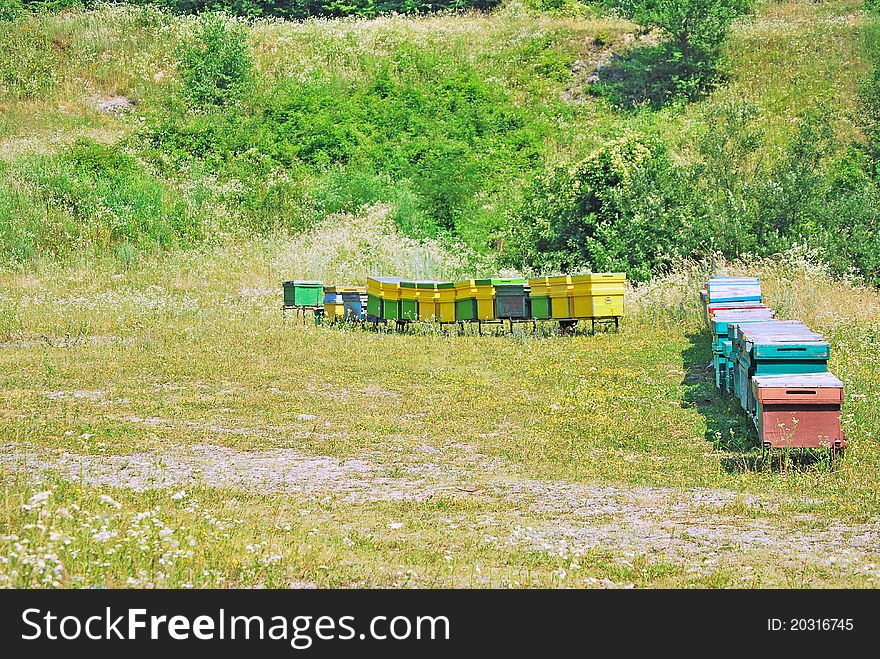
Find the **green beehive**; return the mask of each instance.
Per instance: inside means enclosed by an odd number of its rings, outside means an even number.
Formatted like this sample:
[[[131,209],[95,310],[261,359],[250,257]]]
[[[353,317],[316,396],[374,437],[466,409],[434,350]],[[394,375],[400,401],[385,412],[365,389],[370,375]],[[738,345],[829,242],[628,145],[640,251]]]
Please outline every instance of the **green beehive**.
[[[367,299],[367,314],[377,319],[381,319],[383,316],[382,312],[383,300],[379,297],[374,295],[368,294]]]
[[[417,297],[418,285],[416,281],[400,281],[401,298],[399,304],[399,320],[416,321],[419,319],[418,310],[418,295]]]
[[[284,305],[290,307],[312,307],[321,306],[323,301],[323,281],[288,280],[283,282],[284,300]]]
[[[534,319],[550,319],[552,315],[550,296],[552,288],[548,277],[536,277],[528,280],[531,311],[531,317]]]
[[[547,319],[551,318],[550,299],[548,296],[531,296],[530,298],[532,319]]]

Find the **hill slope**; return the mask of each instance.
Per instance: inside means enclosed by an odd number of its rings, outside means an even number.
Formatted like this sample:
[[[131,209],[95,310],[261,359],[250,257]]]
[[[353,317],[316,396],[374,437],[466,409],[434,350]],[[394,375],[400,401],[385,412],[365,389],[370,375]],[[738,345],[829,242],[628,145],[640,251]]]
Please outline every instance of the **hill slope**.
[[[129,261],[141,250],[222,241],[239,236],[298,230],[333,212],[355,212],[364,204],[387,203],[398,226],[412,237],[450,235],[490,254],[511,244],[510,219],[518,213],[520,195],[547,167],[581,162],[610,139],[630,131],[651,135],[665,142],[675,163],[701,166],[712,155],[705,142],[733,142],[746,153],[735,166],[750,174],[736,185],[757,187],[758,169],[775,186],[779,172],[772,170],[799,129],[799,120],[821,105],[836,135],[825,159],[859,139],[857,84],[873,64],[868,55],[877,40],[876,22],[852,2],[763,2],[755,15],[735,25],[725,66],[726,81],[699,101],[652,106],[650,94],[640,110],[629,107],[645,89],[657,90],[651,69],[635,68],[633,54],[657,42],[657,35],[641,35],[633,24],[615,18],[537,16],[514,2],[494,13],[359,21],[256,22],[243,25],[254,62],[255,78],[239,108],[193,115],[182,108],[178,95],[178,48],[200,30],[196,19],[131,8],[40,15],[0,26],[10,49],[0,64],[0,228],[8,262],[80,250],[114,253]],[[734,254],[753,246],[722,237],[727,229],[708,226],[687,250],[724,249]],[[711,206],[681,210],[687,222],[734,211]],[[797,220],[789,241],[813,240],[810,227]],[[760,216],[780,212],[772,208],[754,210],[762,227],[773,221]],[[697,172],[697,181],[711,192],[717,185]],[[756,205],[754,193],[746,192],[741,203]],[[773,250],[772,240],[756,247]]]

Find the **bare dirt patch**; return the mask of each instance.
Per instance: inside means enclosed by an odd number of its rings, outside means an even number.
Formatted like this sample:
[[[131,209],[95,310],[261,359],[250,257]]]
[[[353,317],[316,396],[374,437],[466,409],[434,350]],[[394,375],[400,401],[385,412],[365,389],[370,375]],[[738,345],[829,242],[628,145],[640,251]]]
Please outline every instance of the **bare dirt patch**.
[[[459,519],[456,524],[491,529],[490,541],[500,546],[542,551],[573,560],[595,549],[687,565],[692,572],[710,572],[724,565],[734,565],[741,554],[757,554],[782,563],[812,564],[880,579],[880,521],[862,524],[831,523],[809,513],[779,515],[783,499],[712,489],[676,489],[543,481],[523,478],[517,465],[483,455],[464,443],[440,449],[427,446],[394,455],[365,454],[349,459],[310,455],[291,449],[243,451],[213,445],[198,445],[161,454],[141,453],[126,456],[23,452],[9,445],[0,450],[0,468],[33,474],[50,469],[94,487],[123,487],[137,490],[205,486],[243,491],[298,495],[309,501],[356,503],[376,501],[420,501],[435,497],[475,497],[481,500],[503,502],[506,513],[491,520]]]

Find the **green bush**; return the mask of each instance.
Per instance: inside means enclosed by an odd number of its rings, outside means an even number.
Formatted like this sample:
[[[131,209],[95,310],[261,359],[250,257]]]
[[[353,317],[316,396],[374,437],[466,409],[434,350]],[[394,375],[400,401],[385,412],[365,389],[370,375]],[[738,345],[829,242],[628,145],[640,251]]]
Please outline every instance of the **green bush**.
[[[177,63],[182,85],[182,95],[192,109],[203,111],[215,107],[226,107],[240,102],[252,80],[253,64],[244,27],[221,14],[203,14],[200,19],[195,37],[181,45],[177,52]]]
[[[22,161],[17,167],[0,170],[0,249],[7,261],[23,261],[37,254],[62,255],[76,249],[108,251],[123,245],[134,245],[140,250],[192,245],[206,238],[201,220],[189,213],[185,203],[158,178],[146,171],[140,162],[117,147],[81,140],[54,156],[39,156]]]
[[[504,257],[514,265],[536,271],[559,272],[587,269],[595,271],[626,270],[632,280],[644,280],[689,249],[683,243],[685,219],[681,211],[684,192],[681,179],[661,142],[636,134],[625,134],[603,146],[585,161],[575,166],[559,166],[540,177],[526,190],[523,200],[510,219],[509,249]]]
[[[421,237],[448,231],[462,236],[472,245],[484,245],[501,218],[492,200],[509,194],[508,184],[541,160],[542,134],[527,122],[525,111],[515,106],[499,83],[488,81],[467,64],[453,65],[403,44],[388,62],[383,62],[361,82],[326,79],[286,79],[251,96],[239,111],[217,111],[199,115],[173,110],[152,118],[144,135],[154,161],[173,175],[200,161],[224,179],[241,181],[248,187],[259,188],[265,178],[282,174],[300,181],[312,191],[316,214],[350,209],[360,203],[388,202],[396,206],[395,218],[401,228]]]
[[[684,63],[700,64],[706,62],[710,63],[716,60],[733,20],[750,9],[750,0],[616,0],[615,4],[622,14],[643,26],[659,28],[671,41]]]
[[[250,17],[276,17],[297,20],[301,20],[313,16],[355,16],[369,18],[391,13],[412,14],[423,14],[433,12],[471,9],[486,10],[496,6],[500,0],[286,0],[135,0],[143,4],[157,4],[174,12],[187,14],[217,11],[223,11],[235,15]]]
[[[876,63],[871,72],[864,81],[860,90],[861,110],[859,118],[868,140],[867,147],[869,156],[872,160],[875,171],[880,176],[880,47],[875,54]]]
[[[695,99],[720,81],[718,61],[732,21],[749,10],[751,0],[607,0],[619,13],[647,28],[659,28],[667,38],[662,44],[632,48],[604,71],[591,91],[609,98],[614,104],[625,107],[635,107],[647,104],[656,108],[678,98]]]
[[[0,21],[11,21],[21,16],[24,10],[21,0],[0,0]]]

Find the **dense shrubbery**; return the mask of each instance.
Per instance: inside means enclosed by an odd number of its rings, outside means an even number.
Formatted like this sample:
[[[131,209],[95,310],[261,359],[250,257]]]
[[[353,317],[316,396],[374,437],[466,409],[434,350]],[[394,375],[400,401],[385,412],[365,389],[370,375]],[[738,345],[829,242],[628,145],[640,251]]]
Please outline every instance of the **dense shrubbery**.
[[[333,17],[352,16],[371,18],[379,15],[392,13],[409,14],[422,14],[431,12],[472,9],[485,10],[494,8],[501,0],[128,0],[133,5],[156,5],[176,13],[188,14],[223,11],[235,15],[247,17],[274,17],[299,20],[315,16],[329,16]],[[20,4],[35,10],[44,9],[57,10],[71,8],[88,7],[99,4],[99,0],[0,0],[0,20],[2,20],[4,3],[9,5]]]
[[[594,94],[605,96],[616,105],[629,108],[647,105],[657,108],[677,99],[694,99],[704,94],[723,78],[719,65],[722,49],[734,19],[750,10],[751,0],[605,0],[605,4],[615,11],[641,25],[645,30],[658,29],[664,36],[662,43],[631,48],[605,68],[592,88]]]
[[[558,168],[533,183],[511,219],[509,259],[517,266],[536,270],[607,269],[626,270],[634,280],[644,280],[676,259],[718,253],[734,258],[747,253],[762,255],[785,251],[796,243],[814,248],[837,273],[862,276],[880,285],[880,189],[871,175],[868,159],[858,150],[838,143],[831,126],[832,117],[818,110],[805,115],[795,136],[779,157],[766,165],[755,161],[754,154],[762,151],[764,135],[754,127],[754,110],[748,106],[734,103],[721,106],[708,120],[713,127],[699,143],[698,158],[690,165],[672,165],[661,143],[641,136],[627,135],[606,145],[579,166]]]
[[[0,241],[4,246],[7,258],[20,261],[36,255],[62,255],[62,250],[84,249],[99,252],[130,247],[139,250],[161,247],[194,245],[205,237],[197,214],[187,207],[184,201],[133,157],[119,148],[82,140],[65,149],[56,156],[34,156],[13,167],[0,167]]]
[[[200,22],[195,38],[181,45],[178,51],[178,69],[182,86],[182,96],[191,109],[203,111],[233,105],[241,101],[251,80],[253,66],[245,30],[239,24],[227,22],[221,14],[205,14]]]
[[[526,193],[521,206],[511,219],[508,257],[518,266],[543,271],[568,271],[582,269],[627,271],[633,279],[643,280],[677,254],[686,222],[679,212],[682,205],[679,186],[669,182],[677,176],[662,143],[636,135],[627,135],[609,142],[579,166],[560,166],[537,179]]]
[[[13,20],[21,15],[24,9],[20,0],[0,0],[0,21],[4,21]]]
[[[484,244],[492,232],[500,228],[500,215],[491,203],[511,181],[540,161],[541,136],[498,84],[484,79],[471,66],[432,59],[433,55],[404,45],[368,79],[358,82],[329,79],[281,79],[251,94],[242,105],[223,108],[214,81],[217,67],[241,71],[240,54],[223,64],[211,64],[238,42],[233,30],[221,35],[212,29],[201,29],[196,43],[183,48],[183,57],[203,51],[201,68],[186,69],[181,90],[183,105],[172,99],[164,111],[153,116],[144,134],[150,158],[171,174],[199,166],[215,172],[222,180],[239,182],[255,191],[280,180],[285,186],[278,195],[290,196],[293,187],[304,191],[295,196],[312,207],[316,216],[358,208],[378,201],[394,203],[397,223],[411,235],[430,236],[444,232],[466,237],[471,243]],[[291,217],[272,219],[271,208],[265,226],[290,226]],[[194,91],[198,95],[200,112],[191,112]],[[218,19],[207,17],[202,22],[213,27]],[[243,203],[254,203],[255,195]]]
[[[312,16],[355,16],[371,18],[381,14],[396,13],[412,14],[451,10],[476,9],[488,9],[498,4],[499,0],[139,0],[143,2],[150,2],[180,13],[196,13],[223,10],[237,15],[253,17],[264,16],[272,16],[290,19],[303,19]]]
[[[560,87],[572,81],[566,31],[511,36],[482,60],[462,54],[464,40],[446,53],[446,41],[424,36],[422,20],[415,31],[402,35],[385,25],[334,24],[325,42],[321,26],[256,25],[210,13],[196,20],[176,20],[158,11],[135,12],[162,18],[162,32],[183,45],[146,59],[143,75],[158,82],[130,116],[144,115],[144,123],[126,120],[131,135],[114,147],[84,141],[53,154],[27,155],[0,165],[0,259],[21,262],[40,252],[59,253],[82,246],[122,251],[172,245],[191,245],[216,236],[303,230],[327,215],[381,203],[398,227],[411,236],[458,240],[517,267],[531,271],[626,270],[634,280],[645,280],[679,258],[718,252],[730,257],[786,251],[793,243],[807,245],[839,272],[854,272],[880,284],[880,175],[880,68],[866,78],[860,100],[864,143],[843,143],[833,128],[842,116],[825,110],[802,111],[814,98],[805,92],[796,105],[801,117],[769,137],[762,129],[773,116],[731,96],[688,109],[689,134],[672,149],[657,138],[659,121],[678,121],[675,112],[622,114],[600,103],[584,108],[560,100]],[[27,16],[27,31],[14,23],[0,22],[0,37],[14,46],[0,52],[0,98],[8,107],[53,98],[80,69],[64,69],[70,41],[40,26],[45,17]],[[277,69],[266,65],[266,46],[283,43],[290,56]],[[610,134],[592,154],[583,143]],[[453,18],[435,19],[442,28]]]

